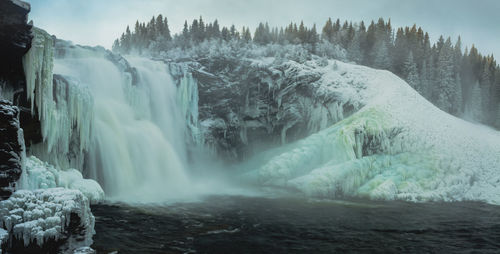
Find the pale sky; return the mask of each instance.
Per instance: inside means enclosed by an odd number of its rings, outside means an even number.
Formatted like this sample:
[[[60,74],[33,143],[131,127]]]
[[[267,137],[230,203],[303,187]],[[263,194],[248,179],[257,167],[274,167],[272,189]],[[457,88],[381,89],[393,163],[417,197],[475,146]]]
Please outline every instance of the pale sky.
[[[455,40],[460,34],[465,47],[474,43],[483,54],[494,54],[496,58],[500,58],[500,0],[342,0],[188,0],[26,0],[31,3],[32,9],[29,18],[33,20],[35,25],[62,39],[70,40],[78,44],[91,45],[99,45],[110,48],[114,39],[118,38],[128,24],[132,28],[136,20],[147,23],[153,15],[162,14],[168,18],[171,30],[175,32],[181,31],[184,21],[203,16],[204,20],[210,22],[217,18],[221,26],[235,24],[240,30],[242,26],[250,26],[253,30],[260,21],[268,21],[271,26],[283,26],[293,21],[299,23],[302,19],[307,26],[316,23],[319,31],[329,17],[358,22],[363,20],[367,23],[380,17],[391,18],[393,27],[410,26],[415,23],[429,33],[432,41],[436,41],[439,35],[450,36]]]

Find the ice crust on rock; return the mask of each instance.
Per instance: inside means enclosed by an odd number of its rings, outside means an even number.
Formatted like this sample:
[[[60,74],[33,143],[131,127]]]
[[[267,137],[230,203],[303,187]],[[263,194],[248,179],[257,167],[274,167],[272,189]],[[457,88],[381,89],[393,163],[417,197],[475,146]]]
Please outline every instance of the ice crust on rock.
[[[4,231],[8,232],[8,242],[10,243],[15,240],[23,242],[24,246],[35,244],[42,248],[47,241],[65,241],[65,245],[61,247],[62,249],[71,250],[84,246],[89,246],[92,242],[92,235],[95,233],[94,228],[95,218],[91,213],[88,199],[79,190],[72,190],[61,188],[51,188],[31,191],[27,190],[20,190],[16,192],[7,200],[0,202],[0,217]],[[76,230],[70,227],[70,223],[78,223],[78,236],[73,232],[69,235],[68,230]],[[80,221],[70,221],[78,219]]]
[[[321,131],[299,141],[260,155],[264,162],[251,165],[255,169],[244,174],[244,178],[259,185],[286,187],[296,189],[310,196],[334,198],[343,197],[367,197],[372,199],[422,201],[445,201],[478,200],[500,205],[500,133],[489,128],[467,122],[441,111],[423,98],[401,79],[389,72],[330,60],[327,66],[315,66],[315,70],[322,74],[317,89],[324,94],[337,94],[360,108],[356,113]]]
[[[31,156],[26,158],[25,167],[25,174],[22,178],[21,187],[32,190],[41,189],[45,189],[59,187],[70,189],[79,190],[88,198],[91,203],[95,203],[102,200],[104,197],[104,192],[99,184],[95,181],[91,179],[84,179],[82,175],[78,170],[74,169],[60,170],[46,162],[39,160],[36,156]]]

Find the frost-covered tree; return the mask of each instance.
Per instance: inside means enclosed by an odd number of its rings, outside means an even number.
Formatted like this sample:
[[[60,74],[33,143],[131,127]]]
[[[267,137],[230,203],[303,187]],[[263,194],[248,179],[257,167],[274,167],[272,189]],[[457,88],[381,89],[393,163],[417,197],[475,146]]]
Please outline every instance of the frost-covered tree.
[[[353,61],[359,64],[361,64],[363,60],[363,54],[361,48],[361,34],[357,33],[354,37],[347,50],[349,60]]]
[[[497,112],[495,118],[495,124],[494,122],[495,128],[496,126],[499,130],[500,128],[500,104],[498,104],[497,107]]]
[[[256,30],[254,34],[253,40],[255,43],[263,45],[266,44],[270,43],[272,41],[271,38],[272,37],[270,31],[269,25],[266,22],[265,24],[261,23],[260,23]]]
[[[494,125],[500,101],[500,73],[500,69],[492,56],[482,56],[474,46],[462,53],[460,36],[453,47],[450,38],[446,41],[442,36],[431,46],[429,35],[416,25],[397,29],[394,36],[390,20],[386,23],[382,18],[376,22],[372,21],[368,27],[362,22],[358,25],[352,22],[328,19],[321,30],[321,41],[314,25],[310,29],[302,22],[298,23],[291,22],[288,26],[269,28],[268,23],[260,23],[252,39],[248,26],[238,32],[236,27],[220,27],[218,21],[206,24],[201,17],[192,21],[190,26],[185,21],[182,33],[170,35],[167,18],[159,15],[145,23],[136,21],[133,33],[129,27],[113,44],[113,51],[121,53],[155,53],[180,55],[181,51],[198,52],[205,50],[215,52],[217,48],[225,49],[224,52],[232,52],[239,47],[244,47],[251,52],[260,51],[256,48],[266,48],[265,55],[279,57],[285,59],[287,54],[292,59],[303,61],[317,55],[324,58],[353,61],[376,68],[389,70],[404,79],[430,101],[449,113],[460,115],[466,108],[470,108],[471,101],[478,101],[477,98],[472,99],[472,88],[478,79],[481,102],[482,122]],[[280,47],[289,48],[290,44],[302,46],[300,52],[284,52]],[[245,55],[244,50],[238,50],[240,55]],[[411,51],[413,61],[408,60]],[[208,40],[211,47],[205,47]],[[478,91],[475,86],[474,91]]]
[[[428,65],[428,60],[425,60],[422,64],[422,68],[420,74],[421,81],[420,79],[421,94],[428,99],[430,98],[431,80],[432,80],[431,73],[429,70]]]
[[[422,89],[420,85],[420,79],[418,73],[417,66],[414,60],[413,53],[410,51],[409,55],[404,63],[403,70],[407,83],[416,90],[420,93],[422,93]]]
[[[394,45],[394,49],[392,53],[393,61],[393,70],[394,68],[396,74],[402,73],[405,61],[408,59],[408,52],[409,48],[406,41],[406,36],[405,36],[403,28],[399,28],[397,31]]]
[[[252,39],[251,34],[249,28],[243,27],[242,30],[241,35],[241,39],[245,42],[251,42]]]
[[[373,65],[375,68],[384,69],[388,70],[391,66],[391,60],[389,56],[389,50],[385,41],[381,40],[380,40],[374,45],[373,58]]]
[[[451,111],[453,107],[452,103],[453,99],[452,97],[453,91],[456,87],[454,76],[454,69],[453,54],[451,40],[449,37],[444,44],[439,47],[439,51],[438,62],[436,67],[437,95],[437,99],[436,103],[438,107],[447,112]]]
[[[490,110],[490,105],[491,85],[491,77],[490,64],[487,60],[484,64],[481,76],[480,87],[481,85],[482,97],[482,108],[485,112],[489,112]]]
[[[482,103],[481,88],[479,84],[480,83],[476,81],[471,90],[470,100],[466,103],[464,115],[466,119],[468,119],[480,122],[484,120],[483,117]]]
[[[455,85],[450,96],[451,96],[451,102],[452,108],[450,109],[450,113],[456,115],[460,115],[462,111],[463,97],[462,87],[460,74],[456,72],[455,77]]]

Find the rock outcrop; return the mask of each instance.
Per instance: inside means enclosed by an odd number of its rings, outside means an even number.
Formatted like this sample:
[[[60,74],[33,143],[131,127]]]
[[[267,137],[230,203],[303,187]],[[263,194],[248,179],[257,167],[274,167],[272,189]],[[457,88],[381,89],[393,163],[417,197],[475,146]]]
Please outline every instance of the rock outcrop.
[[[0,2],[0,82],[8,83],[14,91],[25,88],[25,81],[22,63],[22,56],[30,49],[32,37],[31,32],[32,25],[27,23],[27,15],[30,10],[30,4],[17,0],[4,0]]]
[[[8,101],[4,100],[0,100],[0,199],[5,199],[9,197],[15,189],[15,185],[21,174],[22,170],[21,165],[22,165],[21,158],[23,150],[22,133],[20,129],[18,117],[19,112],[18,108],[14,106]]]
[[[5,0],[0,2],[0,97],[11,101],[17,106],[20,112],[20,123],[24,130],[24,134],[28,143],[36,143],[41,142],[40,123],[37,117],[33,117],[30,110],[30,103],[26,97],[26,79],[23,64],[23,56],[30,50],[33,37],[32,30],[32,24],[27,22],[27,16],[30,10],[30,5],[25,2],[17,0]]]
[[[322,76],[316,71],[316,65],[321,65],[321,59],[301,63],[294,61],[280,61],[274,58],[257,60],[253,59],[235,59],[227,56],[226,58],[210,58],[194,61],[180,63],[188,66],[187,70],[197,83],[198,89],[199,124],[203,139],[203,143],[209,147],[220,157],[232,161],[241,161],[253,155],[255,151],[295,141],[312,133],[319,131],[353,113],[361,105],[354,105],[340,94],[327,92],[319,88],[318,82]],[[174,78],[180,82],[184,76],[173,74]],[[178,62],[170,65],[179,65]]]

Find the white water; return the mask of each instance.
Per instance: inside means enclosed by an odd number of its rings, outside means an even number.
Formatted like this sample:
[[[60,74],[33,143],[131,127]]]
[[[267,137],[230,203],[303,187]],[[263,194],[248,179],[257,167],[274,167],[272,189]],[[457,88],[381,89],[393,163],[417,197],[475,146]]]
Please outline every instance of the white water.
[[[124,201],[153,201],[182,198],[189,194],[188,188],[189,184],[185,164],[185,148],[182,144],[184,120],[180,116],[176,107],[176,87],[167,71],[167,67],[164,63],[138,58],[131,59],[131,63],[139,71],[139,85],[133,86],[129,74],[120,71],[113,63],[100,56],[95,56],[83,50],[67,58],[55,60],[54,72],[77,79],[81,83],[87,85],[93,95],[94,105],[93,131],[87,162],[89,177],[98,181],[103,187],[107,197]]]

